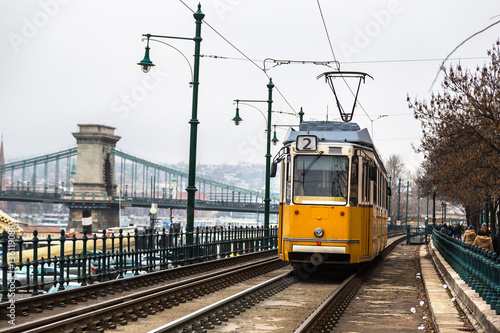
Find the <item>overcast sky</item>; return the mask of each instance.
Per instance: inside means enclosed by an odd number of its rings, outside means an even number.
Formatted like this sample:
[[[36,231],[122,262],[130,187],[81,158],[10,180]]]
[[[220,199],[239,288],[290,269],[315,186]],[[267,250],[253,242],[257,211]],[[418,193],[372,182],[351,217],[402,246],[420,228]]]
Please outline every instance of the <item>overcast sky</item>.
[[[264,163],[266,121],[255,108],[266,112],[267,104],[240,105],[240,116],[245,120],[237,128],[231,121],[235,111],[234,99],[266,100],[268,77],[261,69],[265,58],[300,61],[339,61],[342,70],[365,72],[373,76],[361,87],[353,121],[373,132],[375,143],[383,158],[399,153],[411,169],[415,169],[422,159],[412,151],[412,145],[419,145],[420,123],[414,120],[406,102],[407,95],[426,99],[441,61],[459,44],[474,33],[499,20],[500,6],[499,0],[459,1],[455,0],[385,1],[320,1],[334,54],[328,42],[317,1],[207,0],[201,2],[206,24],[202,25],[201,59],[199,97],[198,163]],[[73,0],[1,1],[0,5],[1,24],[0,55],[0,124],[7,161],[57,151],[77,144],[71,133],[77,131],[77,124],[104,124],[116,127],[115,134],[122,137],[117,145],[119,149],[153,161],[170,164],[188,160],[192,92],[189,64],[179,52],[163,44],[151,42],[150,58],[157,66],[147,75],[135,64],[143,59],[145,43],[141,40],[144,33],[193,38],[195,33],[194,19],[189,8],[196,10],[198,1],[175,1],[79,1]],[[315,77],[333,68],[309,64],[290,64],[275,67],[266,71],[284,97],[274,90],[274,110],[295,113],[303,107],[306,120],[339,120],[334,97],[328,85]],[[486,52],[499,37],[500,24],[471,39],[450,57],[470,68],[485,62]],[[182,52],[193,63],[194,41],[164,40]],[[297,124],[299,118],[282,114],[273,114],[273,124]],[[352,107],[345,83],[337,81],[345,109]],[[218,34],[224,37],[255,63],[249,61]],[[278,139],[282,139],[286,130],[278,127]],[[441,74],[433,89],[439,90]],[[348,81],[353,89],[358,82]]]

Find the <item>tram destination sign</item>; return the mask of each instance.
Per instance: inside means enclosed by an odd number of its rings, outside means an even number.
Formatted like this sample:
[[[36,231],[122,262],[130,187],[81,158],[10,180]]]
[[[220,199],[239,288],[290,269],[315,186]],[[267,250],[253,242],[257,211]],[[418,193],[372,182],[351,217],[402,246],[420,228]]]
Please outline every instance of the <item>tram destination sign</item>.
[[[317,137],[313,135],[298,135],[296,141],[296,149],[299,151],[316,151],[317,149]]]

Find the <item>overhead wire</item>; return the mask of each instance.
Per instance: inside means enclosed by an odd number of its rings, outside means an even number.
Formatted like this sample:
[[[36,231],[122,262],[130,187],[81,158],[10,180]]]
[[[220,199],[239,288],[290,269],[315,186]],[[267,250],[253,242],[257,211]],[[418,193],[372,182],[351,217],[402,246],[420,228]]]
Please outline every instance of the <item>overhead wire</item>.
[[[497,20],[497,21],[478,31],[467,38],[463,41],[451,51],[443,61],[440,66],[438,71],[429,89],[429,93],[431,91],[439,75],[440,71],[444,69],[444,64],[448,59],[455,51],[469,40],[476,36],[477,35],[487,30],[497,24],[500,23],[500,20]],[[497,17],[495,16],[496,17],[491,17],[493,18]]]
[[[341,63],[336,60],[336,59],[331,40],[328,31],[325,20],[323,14],[320,2],[321,1],[317,0],[317,2],[323,24],[325,30],[332,55],[335,61],[339,64]],[[343,76],[341,76],[342,79],[348,88],[351,93],[355,98],[352,113],[354,113],[354,108],[356,104],[358,104],[365,114],[370,120],[372,120],[365,109],[364,108],[357,98],[357,94],[355,95],[353,91]],[[331,85],[332,90],[334,90],[333,85],[333,82]],[[341,112],[340,108],[342,106],[338,105],[340,113]],[[338,69],[336,70],[340,70],[340,65],[338,65]],[[337,104],[339,103],[337,99]],[[335,90],[334,92],[336,95]]]
[[[247,56],[244,52],[239,49],[232,43],[214,28],[205,20],[203,20],[203,22],[233,48],[239,53],[245,57],[245,59],[249,61],[257,67],[265,74],[268,79],[272,79],[271,78],[262,67],[261,67],[255,62]],[[286,103],[291,109],[296,116],[298,115],[297,111],[295,109],[285,97],[278,87],[277,87],[276,83],[272,82],[274,83],[274,89],[276,90]],[[189,7],[183,0],[178,0],[192,12],[194,13],[194,10]]]
[[[442,58],[422,58],[420,59],[400,59],[378,60],[371,60],[359,61],[343,62],[343,64],[360,64],[383,63],[394,63],[417,62],[422,62],[441,61],[445,60]],[[199,56],[216,59],[233,60],[242,61],[246,61],[249,59],[243,58],[230,57],[215,55],[202,54]],[[491,59],[488,57],[461,57],[457,58],[449,58],[446,60],[472,60]],[[302,62],[302,61],[284,60],[279,60],[285,65],[285,61],[289,61],[295,63]],[[264,62],[265,60],[256,59],[252,59],[252,61],[257,62]],[[309,60],[304,62],[310,62]]]
[[[340,69],[340,65],[337,61],[335,55],[332,44],[329,34],[326,24],[323,14],[321,6],[319,0],[317,0],[318,5],[324,28],[326,33],[332,55],[334,59],[337,63],[338,64],[337,69],[338,70]]]

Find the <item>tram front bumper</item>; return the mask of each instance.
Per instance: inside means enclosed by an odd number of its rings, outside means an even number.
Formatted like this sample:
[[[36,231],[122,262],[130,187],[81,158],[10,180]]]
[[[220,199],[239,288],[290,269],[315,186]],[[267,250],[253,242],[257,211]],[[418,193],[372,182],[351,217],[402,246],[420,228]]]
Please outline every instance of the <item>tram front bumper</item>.
[[[342,246],[331,246],[303,245],[292,245],[292,250],[288,254],[288,258],[291,263],[312,263],[313,265],[328,264],[345,264],[350,262],[350,254],[347,254],[346,247]]]

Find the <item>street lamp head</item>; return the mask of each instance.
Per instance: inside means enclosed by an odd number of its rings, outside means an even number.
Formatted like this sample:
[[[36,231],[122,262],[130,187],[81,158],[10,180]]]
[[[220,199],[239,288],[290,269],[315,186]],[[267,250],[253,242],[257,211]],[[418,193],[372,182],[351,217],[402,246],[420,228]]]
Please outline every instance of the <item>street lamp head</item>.
[[[243,120],[239,115],[239,109],[237,106],[236,110],[236,114],[234,118],[232,120],[235,124],[237,126],[239,125],[242,120],[243,122]]]
[[[141,68],[144,73],[148,73],[152,66],[155,66],[149,58],[149,51],[150,47],[146,45],[146,49],[144,59],[140,62],[137,64],[142,67]],[[148,41],[149,43],[149,40]]]
[[[152,66],[155,66],[152,62],[149,57],[149,48],[150,50],[149,44],[150,34],[146,34],[145,36],[147,37],[147,45],[145,49],[145,54],[144,59],[140,62],[137,64],[142,67],[141,68],[144,73],[148,73]]]
[[[277,138],[276,133],[276,125],[274,125],[274,136],[272,140],[271,140],[273,145],[276,146],[279,141]]]

